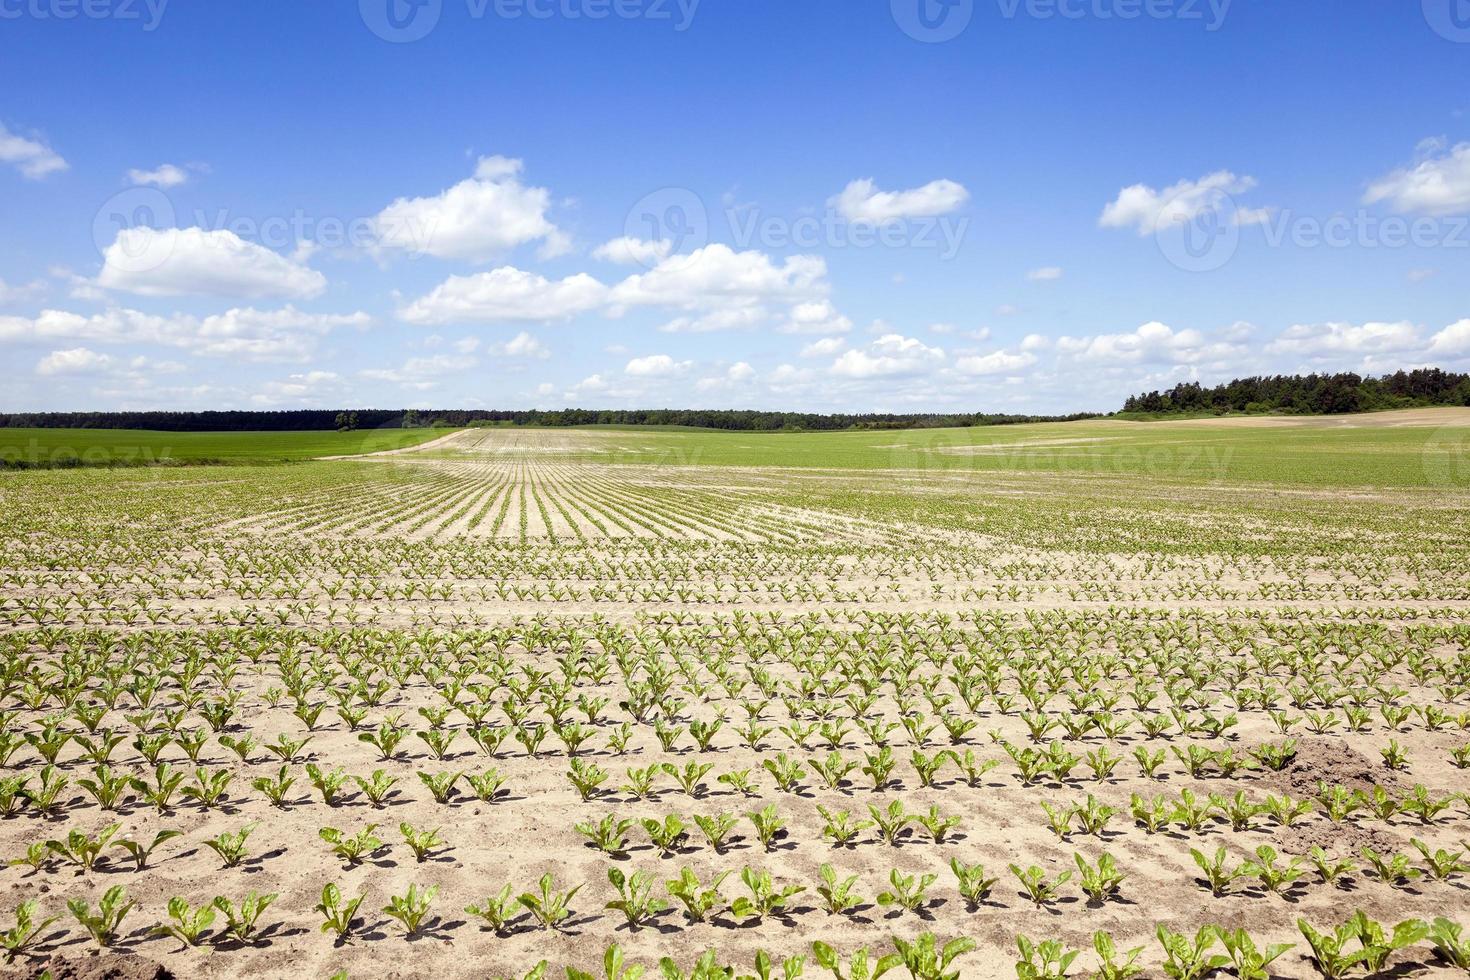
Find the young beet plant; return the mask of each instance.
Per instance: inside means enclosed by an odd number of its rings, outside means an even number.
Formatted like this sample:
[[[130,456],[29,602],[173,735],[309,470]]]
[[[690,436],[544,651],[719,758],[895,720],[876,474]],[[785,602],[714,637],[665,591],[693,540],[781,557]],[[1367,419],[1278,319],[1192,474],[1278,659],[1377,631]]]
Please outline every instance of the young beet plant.
[[[314,909],[325,918],[320,928],[322,932],[330,932],[335,934],[339,943],[345,942],[350,932],[358,910],[364,900],[363,895],[349,900],[344,897],[338,885],[330,883],[323,888],[320,901]]]
[[[72,899],[67,902],[68,909],[99,946],[108,947],[117,939],[123,920],[136,903],[128,899],[122,886],[113,886],[107,890],[99,901],[95,912],[85,899]]]
[[[438,885],[422,889],[414,882],[403,896],[390,896],[389,904],[380,911],[402,924],[408,938],[417,935],[427,919],[431,905],[438,892]]]
[[[33,949],[42,938],[43,932],[52,924],[58,920],[61,916],[38,917],[39,905],[33,898],[20,903],[15,910],[15,925],[0,933],[0,949],[4,950],[5,956],[8,961]]]

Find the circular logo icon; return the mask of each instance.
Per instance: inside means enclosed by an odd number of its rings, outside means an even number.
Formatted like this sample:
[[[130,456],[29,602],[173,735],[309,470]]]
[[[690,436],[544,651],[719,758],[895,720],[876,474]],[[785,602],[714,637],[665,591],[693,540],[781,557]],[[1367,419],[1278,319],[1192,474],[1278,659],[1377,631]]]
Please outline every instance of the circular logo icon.
[[[359,0],[360,15],[365,25],[379,38],[392,43],[408,43],[421,40],[435,29],[442,13],[443,0]]]
[[[162,190],[151,187],[133,187],[114,195],[103,204],[94,217],[93,228],[94,244],[108,265],[124,272],[141,273],[158,268],[168,259],[173,247],[173,235],[157,233],[176,228],[176,214],[172,201]]]
[[[1422,467],[1427,481],[1431,486],[1443,488],[1470,486],[1470,429],[1458,426],[1445,426],[1436,430],[1426,442],[1421,452]]]
[[[1422,0],[1422,7],[1425,20],[1433,30],[1443,38],[1456,43],[1470,43],[1470,0]]]
[[[925,43],[942,43],[955,39],[967,29],[974,15],[974,0],[890,0],[892,15],[899,28],[912,39]]]
[[[1233,199],[1223,191],[1211,189],[1203,199],[1177,197],[1166,202],[1155,222],[1154,236],[1160,250],[1166,259],[1179,269],[1190,272],[1208,272],[1220,269],[1232,259],[1239,245],[1240,229],[1234,218],[1236,211]]]
[[[649,269],[657,265],[667,256],[683,254],[702,248],[711,240],[708,213],[702,199],[690,189],[671,187],[658,190],[640,199],[628,213],[625,223],[625,236],[644,242],[660,243],[662,247],[637,254],[631,257]]]

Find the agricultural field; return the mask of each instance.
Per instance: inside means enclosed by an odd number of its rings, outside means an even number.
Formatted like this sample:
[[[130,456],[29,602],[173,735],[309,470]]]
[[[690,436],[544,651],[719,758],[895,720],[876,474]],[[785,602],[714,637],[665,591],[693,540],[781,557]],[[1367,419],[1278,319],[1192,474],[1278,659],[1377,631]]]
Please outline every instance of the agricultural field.
[[[9,955],[0,977],[29,977],[62,960],[135,977],[421,977],[716,978],[1055,978],[1464,976],[1470,947],[1470,413],[1440,410],[1332,420],[1060,424],[983,429],[815,434],[477,428],[419,445],[323,446],[305,463],[0,472],[0,939]],[[283,433],[278,457],[304,449]]]
[[[445,432],[424,428],[341,432],[325,431],[249,432],[173,432],[115,429],[0,428],[0,467],[121,466],[208,462],[263,462],[313,459],[333,455],[352,455],[396,450],[422,444],[444,437]]]

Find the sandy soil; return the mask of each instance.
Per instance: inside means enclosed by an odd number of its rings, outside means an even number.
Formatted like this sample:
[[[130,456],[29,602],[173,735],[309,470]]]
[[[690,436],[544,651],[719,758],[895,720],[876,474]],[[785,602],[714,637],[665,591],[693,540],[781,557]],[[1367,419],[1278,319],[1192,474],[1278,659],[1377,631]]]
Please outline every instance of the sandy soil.
[[[1176,427],[1213,427],[1236,428],[1279,427],[1304,428],[1353,428],[1470,426],[1470,408],[1458,407],[1434,407],[1430,408],[1396,410],[1340,416],[1261,416],[1214,418],[1151,422],[1146,424]]]

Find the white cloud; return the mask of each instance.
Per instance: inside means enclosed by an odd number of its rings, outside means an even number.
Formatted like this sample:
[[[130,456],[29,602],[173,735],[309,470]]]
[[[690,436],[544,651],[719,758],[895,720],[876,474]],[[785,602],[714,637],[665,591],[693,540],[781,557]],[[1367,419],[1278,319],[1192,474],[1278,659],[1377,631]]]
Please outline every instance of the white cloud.
[[[1031,351],[1048,348],[1051,344],[1051,338],[1044,335],[1032,333],[1025,336],[1021,343],[1021,349],[1027,351]]]
[[[341,379],[334,371],[313,370],[289,375],[285,380],[269,380],[262,383],[258,391],[251,395],[251,403],[264,407],[289,404],[321,404],[323,397],[344,391]]]
[[[1432,337],[1429,346],[1430,354],[1456,356],[1470,354],[1470,319],[1462,319],[1442,329]]]
[[[896,334],[887,334],[875,341],[865,350],[849,350],[835,360],[830,370],[836,375],[854,379],[908,376],[927,372],[943,364],[946,355],[942,349],[928,346],[916,339]]]
[[[1232,217],[1234,224],[1240,227],[1247,227],[1268,224],[1276,213],[1276,208],[1267,206],[1259,208],[1250,208],[1236,207]]]
[[[1052,266],[1034,269],[1027,273],[1027,280],[1034,282],[1044,282],[1055,281],[1061,279],[1063,275],[1063,268]]]
[[[1013,373],[1034,365],[1037,359],[1034,354],[1025,351],[1013,353],[1002,350],[987,354],[961,357],[956,362],[956,369],[962,374],[978,376]]]
[[[487,323],[500,322],[545,322],[567,319],[602,306],[608,295],[607,287],[587,274],[578,274],[556,281],[508,265],[488,272],[465,276],[452,276],[429,293],[400,310],[399,318],[411,323],[429,325],[459,322]]]
[[[830,199],[827,203],[850,222],[880,225],[916,218],[933,217],[951,213],[965,204],[970,196],[965,187],[951,180],[936,180],[918,188],[894,192],[879,191],[872,179],[861,179],[850,182],[842,193]]]
[[[844,338],[834,336],[819,339],[807,345],[801,350],[800,355],[805,358],[833,356],[846,348],[847,342]]]
[[[1418,328],[1410,322],[1402,321],[1394,323],[1370,322],[1358,325],[1341,322],[1293,325],[1266,346],[1267,353],[1284,353],[1312,356],[1350,354],[1355,355],[1379,354],[1415,349],[1421,344]]]
[[[71,374],[90,374],[99,373],[110,369],[114,362],[110,356],[98,353],[86,348],[79,347],[71,349],[54,351],[40,360],[36,366],[36,373],[43,376],[49,376]]]
[[[769,373],[766,380],[771,387],[780,390],[795,388],[810,383],[815,376],[810,369],[798,368],[789,364],[781,364]]]
[[[1238,355],[1243,350],[1238,345],[1211,340],[1198,330],[1186,329],[1177,331],[1165,324],[1155,321],[1142,325],[1132,332],[1100,335],[1082,338],[1064,336],[1056,339],[1056,347],[1061,353],[1074,356],[1084,361],[1104,362],[1193,364],[1208,360],[1216,361]]]
[[[1388,202],[1396,211],[1441,216],[1470,212],[1470,142],[1459,144],[1439,155],[1432,155],[1412,166],[1396,170],[1372,183],[1363,198],[1365,204]],[[1444,149],[1441,143],[1421,144],[1421,150],[1435,151]]]
[[[702,315],[691,317],[679,317],[662,325],[658,329],[663,332],[672,333],[700,333],[749,328],[759,325],[770,318],[770,313],[762,306],[738,306],[724,309],[718,309]]]
[[[731,382],[742,382],[750,380],[755,377],[755,370],[749,363],[741,361],[732,365],[727,369],[726,376]]]
[[[26,302],[44,295],[48,289],[48,283],[43,280],[36,280],[26,284],[13,286],[0,279],[0,305]]]
[[[668,240],[651,241],[626,236],[606,242],[593,250],[592,255],[595,259],[621,264],[637,264],[652,265],[669,256],[672,250],[672,243]]]
[[[637,377],[669,377],[681,374],[693,366],[691,361],[675,361],[671,356],[664,354],[656,354],[630,360],[624,368],[626,374]]]
[[[779,328],[783,333],[802,334],[842,334],[850,331],[853,325],[851,320],[837,311],[828,300],[822,300],[795,305],[792,309],[789,317]]]
[[[466,371],[478,365],[477,359],[471,356],[442,354],[429,357],[410,358],[401,367],[384,369],[368,369],[359,372],[359,376],[367,380],[384,381],[414,390],[429,390],[437,387],[441,378],[445,375]]]
[[[163,316],[117,307],[89,316],[58,310],[45,310],[35,317],[0,317],[0,339],[28,342],[65,339],[108,344],[149,344],[183,349],[202,356],[230,357],[258,361],[302,360],[314,353],[319,337],[337,328],[365,328],[372,320],[366,313],[340,314],[307,314],[290,307],[267,311],[250,308],[237,308],[202,318],[181,314]]]
[[[493,353],[499,356],[511,358],[532,358],[545,359],[551,354],[540,341],[528,332],[522,331],[506,342],[494,345],[491,349]]]
[[[184,184],[189,179],[186,171],[172,164],[166,163],[153,170],[130,169],[127,175],[130,182],[136,186],[151,185],[166,189]]]
[[[779,263],[760,251],[736,252],[724,244],[714,243],[688,254],[669,256],[647,273],[632,275],[613,288],[610,301],[614,307],[657,306],[688,309],[715,308],[755,304],[768,301],[803,301],[824,296],[827,290],[825,262],[819,257],[797,255]]]
[[[490,261],[519,245],[540,241],[543,258],[563,254],[571,248],[569,238],[546,217],[550,204],[550,191],[521,184],[522,161],[496,156],[481,159],[473,176],[432,197],[398,198],[373,219],[379,250],[399,250],[411,254],[480,262]]]
[[[100,287],[148,296],[208,295],[232,297],[306,299],[319,295],[328,285],[324,275],[261,246],[241,239],[229,230],[206,231],[200,228],[156,229],[142,226],[121,230],[104,254],[104,266],[95,283]]]
[[[1238,177],[1230,171],[1221,170],[1194,181],[1183,180],[1161,190],[1140,183],[1123,189],[1115,200],[1106,206],[1099,220],[1101,227],[1134,227],[1140,236],[1148,235],[1176,223],[1191,221],[1205,212],[1227,210],[1229,195],[1241,194],[1254,188],[1257,182],[1251,177]]]
[[[70,165],[43,140],[26,138],[11,132],[0,122],[0,162],[14,166],[26,178],[38,180],[51,174],[67,170]]]

